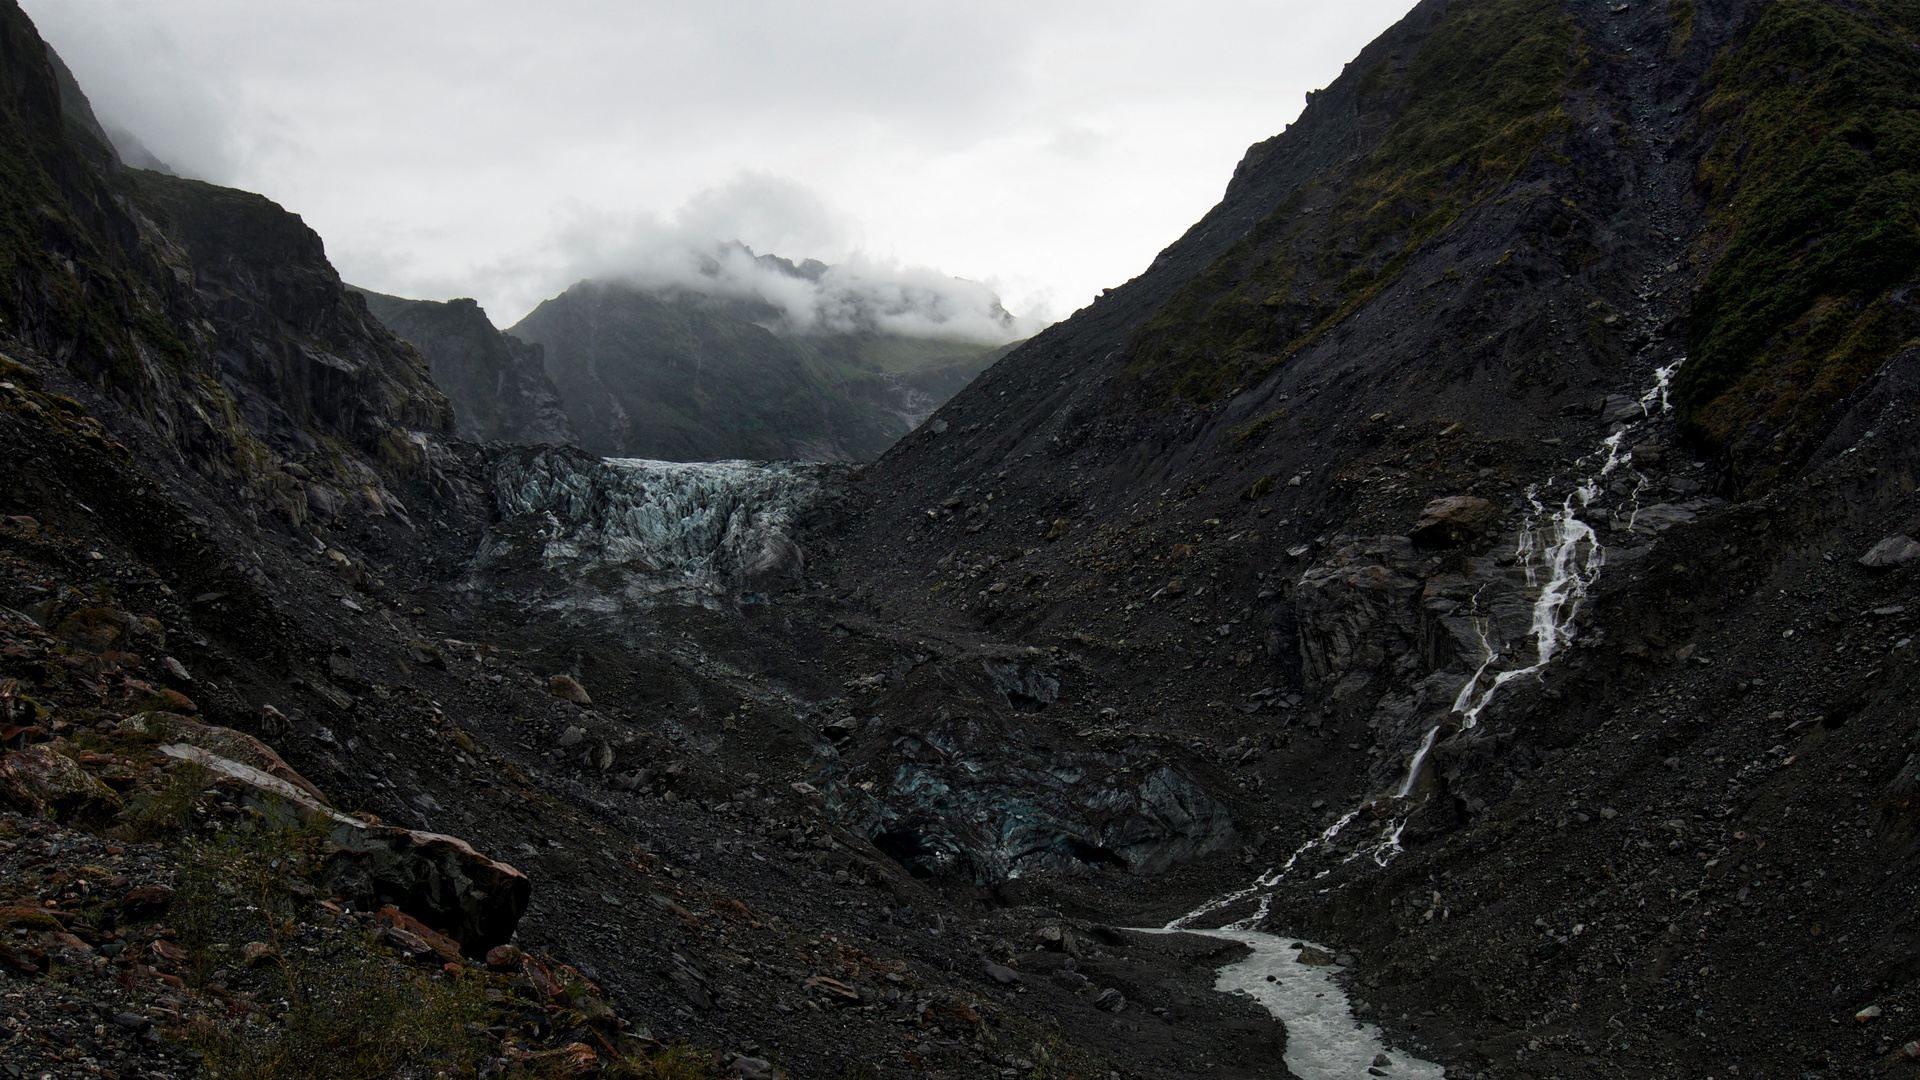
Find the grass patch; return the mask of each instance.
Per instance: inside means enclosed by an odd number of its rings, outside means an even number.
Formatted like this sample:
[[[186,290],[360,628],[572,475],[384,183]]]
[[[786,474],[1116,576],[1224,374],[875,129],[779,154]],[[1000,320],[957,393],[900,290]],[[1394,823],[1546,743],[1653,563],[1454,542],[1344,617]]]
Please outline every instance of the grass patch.
[[[211,773],[197,761],[181,760],[168,765],[162,772],[155,787],[137,792],[129,799],[110,832],[115,837],[135,842],[149,842],[192,825],[194,809],[212,778]]]
[[[1367,70],[1356,85],[1362,114],[1387,126],[1379,143],[1342,172],[1302,186],[1206,270],[1185,284],[1134,337],[1127,372],[1154,397],[1207,403],[1246,381],[1262,376],[1339,324],[1398,278],[1415,252],[1468,208],[1502,189],[1564,123],[1562,91],[1576,58],[1574,23],[1550,0],[1457,0],[1410,56],[1387,58]],[[1250,161],[1277,149],[1271,141],[1249,152]],[[1325,219],[1305,217],[1305,209],[1323,207]]]
[[[615,1066],[610,1074],[622,1080],[711,1080],[721,1075],[715,1068],[712,1053],[675,1043],[644,1057],[631,1059]]]
[[[1732,453],[1743,487],[1763,486],[1794,461],[1823,415],[1915,334],[1916,321],[1909,305],[1893,303],[1890,295],[1920,272],[1920,66],[1913,62],[1920,5],[1912,0],[1866,0],[1845,6],[1807,0],[1780,0],[1765,7],[1737,45],[1715,61],[1704,115],[1722,129],[1698,170],[1696,186],[1707,197],[1712,225],[1705,245],[1724,250],[1695,297],[1687,363],[1676,380],[1675,396],[1689,434]]]
[[[316,1080],[378,1080],[409,1064],[444,1075],[471,1075],[481,1046],[465,1025],[484,1021],[488,1011],[483,980],[476,976],[417,975],[389,962],[371,959],[331,963],[307,995],[280,1016],[276,1031],[238,1029],[199,1040],[209,1074],[219,1080],[277,1080],[299,1076]]]

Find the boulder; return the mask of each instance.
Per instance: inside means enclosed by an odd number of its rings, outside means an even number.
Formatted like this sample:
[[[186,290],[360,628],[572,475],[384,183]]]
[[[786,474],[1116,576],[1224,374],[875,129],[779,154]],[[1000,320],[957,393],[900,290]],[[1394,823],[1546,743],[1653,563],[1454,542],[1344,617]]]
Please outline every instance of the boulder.
[[[230,761],[241,763],[295,787],[316,803],[325,806],[327,801],[320,790],[285,762],[273,749],[254,737],[232,729],[198,722],[176,713],[149,711],[128,718],[117,725],[117,733],[149,736],[159,742],[189,745]],[[181,757],[186,755],[176,753],[169,756]]]
[[[328,870],[327,885],[359,907],[372,909],[390,905],[457,942],[467,955],[482,959],[492,947],[508,943],[531,898],[531,882],[516,868],[483,855],[459,838],[372,823],[330,810],[293,782],[185,743],[161,745],[160,750],[170,756],[196,761],[217,775],[252,789],[269,813],[289,814],[303,823],[323,819],[332,825],[328,838],[336,851]]]
[[[482,959],[491,948],[509,941],[531,897],[531,882],[514,867],[486,857],[458,838],[341,818],[328,838],[342,850],[330,873],[330,886],[362,907],[393,905],[460,943],[461,949],[468,955]]]
[[[1602,424],[1629,423],[1645,418],[1648,414],[1647,406],[1632,396],[1618,393],[1607,395],[1600,407]]]
[[[75,648],[96,653],[110,650],[127,638],[131,617],[114,609],[105,607],[90,607],[75,611],[63,618],[53,629],[56,639]]]
[[[66,744],[61,739],[50,743],[32,745],[0,758],[0,802],[32,816],[50,816],[87,828],[105,826],[123,807],[121,799],[111,788],[81,768],[77,762],[57,751]]]
[[[1415,544],[1425,547],[1454,547],[1474,540],[1489,532],[1499,516],[1497,509],[1488,499],[1472,496],[1452,496],[1435,499],[1427,504],[1418,523],[1409,535]]]
[[[570,676],[559,674],[551,677],[549,681],[549,691],[555,696],[584,707],[592,707],[592,699],[582,685]]]
[[[1869,569],[1884,570],[1908,566],[1920,560],[1920,543],[1905,534],[1895,534],[1880,541],[1858,560],[1859,564]]]

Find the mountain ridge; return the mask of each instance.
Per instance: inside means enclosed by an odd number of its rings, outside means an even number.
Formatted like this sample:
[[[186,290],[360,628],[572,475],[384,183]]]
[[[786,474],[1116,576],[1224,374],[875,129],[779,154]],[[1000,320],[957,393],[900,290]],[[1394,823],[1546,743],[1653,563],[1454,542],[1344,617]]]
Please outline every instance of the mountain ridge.
[[[0,6],[0,285],[0,499],[0,779],[6,969],[23,1063],[45,1069],[77,1009],[115,1070],[196,1076],[292,1046],[300,1069],[423,1045],[463,1070],[858,1075],[1296,1076],[1323,1069],[1321,1027],[1215,988],[1245,942],[1122,927],[1242,928],[1282,961],[1336,973],[1315,991],[1335,1022],[1381,1029],[1382,1051],[1336,1059],[1346,1074],[1434,1069],[1493,1080],[1556,1076],[1849,1075],[1906,1068],[1920,999],[1917,614],[1920,351],[1903,340],[1902,104],[1915,61],[1912,5],[1892,0],[1425,0],[1360,54],[1287,131],[1247,152],[1221,202],[1134,279],[1011,351],[867,466],[605,462],[585,448],[464,441],[422,358],[338,285],[316,236],[266,199],[121,168],[84,125],[62,119],[56,74],[18,5]],[[511,859],[530,891],[489,901],[517,951],[464,952],[470,907],[356,876],[358,857],[276,838],[261,782],[195,772],[163,748],[288,771],[394,848],[440,836],[440,882]],[[207,853],[273,869],[260,894],[280,930],[209,898]],[[165,922],[102,862],[128,857],[177,893]],[[784,311],[740,305],[724,325],[766,348]],[[355,1032],[275,1000],[324,983]],[[1715,370],[1706,340],[1762,342],[1743,371]],[[636,320],[671,324],[681,301],[642,297]],[[810,405],[807,355],[790,350],[792,399]],[[1435,112],[1468,139],[1422,142]],[[1837,251],[1870,273],[1824,278]]]

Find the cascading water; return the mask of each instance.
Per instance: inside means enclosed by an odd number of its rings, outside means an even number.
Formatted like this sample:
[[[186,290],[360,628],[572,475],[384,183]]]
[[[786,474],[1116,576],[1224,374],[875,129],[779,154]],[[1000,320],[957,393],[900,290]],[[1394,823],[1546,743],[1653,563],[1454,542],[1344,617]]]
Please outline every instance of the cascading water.
[[[1531,662],[1496,672],[1502,654],[1488,638],[1488,618],[1479,618],[1477,628],[1484,655],[1458,691],[1449,714],[1463,730],[1473,728],[1504,686],[1540,672],[1574,639],[1578,614],[1605,566],[1607,552],[1594,528],[1583,519],[1611,475],[1632,468],[1627,439],[1647,419],[1670,411],[1669,388],[1684,358],[1654,372],[1654,384],[1639,400],[1641,416],[1610,433],[1580,465],[1605,452],[1596,469],[1573,486],[1550,513],[1541,491],[1554,485],[1553,478],[1526,491],[1530,511],[1517,533],[1514,556],[1533,595],[1530,635],[1533,645]],[[1345,995],[1327,968],[1302,964],[1286,950],[1286,939],[1254,929],[1270,914],[1274,891],[1308,853],[1329,846],[1363,812],[1357,808],[1300,846],[1286,860],[1245,887],[1211,900],[1168,923],[1157,932],[1188,932],[1243,942],[1255,951],[1249,959],[1223,969],[1216,989],[1250,994],[1288,1027],[1287,1064],[1298,1076],[1315,1079],[1364,1075],[1382,1049],[1379,1029],[1354,1021]],[[1400,839],[1406,819],[1391,819],[1377,841],[1348,853],[1345,863],[1367,855],[1382,867],[1401,851]],[[1411,797],[1446,723],[1429,728],[1411,759],[1395,798]],[[1443,1076],[1439,1065],[1400,1055],[1388,1076]],[[1251,900],[1253,913],[1217,929],[1193,929],[1195,923]],[[1633,492],[1637,518],[1639,487]]]
[[[1464,730],[1476,727],[1480,716],[1504,686],[1515,680],[1540,673],[1575,636],[1578,613],[1605,566],[1607,552],[1594,528],[1582,517],[1602,491],[1602,485],[1618,470],[1631,468],[1632,450],[1622,450],[1628,436],[1649,417],[1670,412],[1669,389],[1684,358],[1655,371],[1655,383],[1640,399],[1642,418],[1610,433],[1583,463],[1605,451],[1600,467],[1575,485],[1542,527],[1533,524],[1545,510],[1537,484],[1525,492],[1531,511],[1519,530],[1514,558],[1524,569],[1530,587],[1545,573],[1532,607],[1533,663],[1498,673],[1482,688],[1483,680],[1499,657],[1487,639],[1484,619],[1479,630],[1485,652],[1481,664],[1459,690],[1451,710]],[[1412,759],[1397,797],[1410,796],[1443,725],[1434,725]]]

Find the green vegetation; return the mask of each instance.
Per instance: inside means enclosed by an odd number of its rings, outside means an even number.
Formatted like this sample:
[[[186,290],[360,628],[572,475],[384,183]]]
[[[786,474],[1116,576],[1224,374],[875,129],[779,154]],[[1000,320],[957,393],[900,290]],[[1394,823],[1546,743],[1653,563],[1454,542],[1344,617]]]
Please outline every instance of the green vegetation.
[[[1451,225],[1463,210],[1499,191],[1565,121],[1561,109],[1563,86],[1576,58],[1574,25],[1551,0],[1457,0],[1410,57],[1388,57],[1362,74],[1356,87],[1362,113],[1387,125],[1379,144],[1338,173],[1301,187],[1208,269],[1182,287],[1140,331],[1132,345],[1129,373],[1165,396],[1203,403],[1265,373],[1341,322],[1396,279],[1419,246]],[[1324,209],[1324,218],[1307,216],[1308,209]]]
[[[1892,295],[1920,270],[1920,67],[1914,60],[1920,5],[1912,0],[1866,0],[1846,7],[1811,0],[1781,0],[1768,6],[1742,41],[1714,64],[1705,115],[1725,126],[1699,168],[1698,186],[1708,200],[1713,225],[1704,245],[1725,249],[1695,299],[1688,362],[1675,383],[1682,418],[1692,434],[1732,452],[1744,486],[1763,485],[1793,460],[1823,415],[1915,334],[1915,316]]]
[[[1676,56],[1682,53],[1691,40],[1696,16],[1695,0],[1670,0],[1668,11],[1672,24],[1670,52]]]
[[[210,779],[209,771],[196,761],[176,761],[166,768],[154,790],[135,793],[115,822],[112,834],[120,838],[137,842],[148,842],[192,824],[193,811]]]

